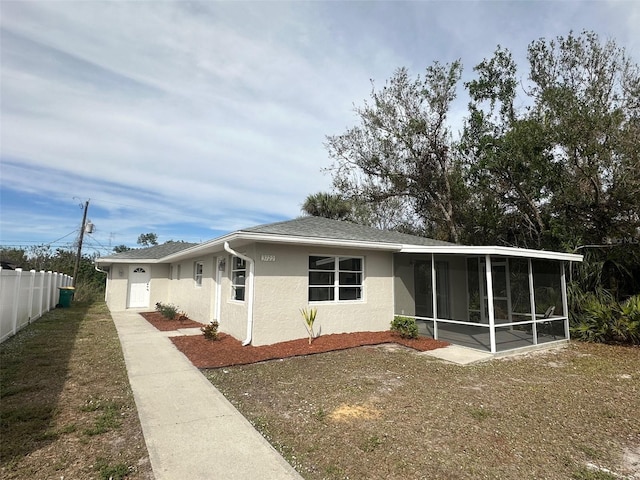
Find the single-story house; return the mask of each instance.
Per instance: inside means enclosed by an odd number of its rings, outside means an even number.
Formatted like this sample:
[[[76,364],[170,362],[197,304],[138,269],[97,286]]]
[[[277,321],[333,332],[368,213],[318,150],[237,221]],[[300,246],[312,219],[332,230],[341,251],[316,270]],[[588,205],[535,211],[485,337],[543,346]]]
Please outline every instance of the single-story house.
[[[307,337],[307,333],[301,313],[302,308],[317,307],[316,329],[321,335],[350,332],[388,330],[395,314],[416,318],[422,334],[492,352],[556,341],[566,341],[569,337],[565,268],[567,262],[582,261],[581,255],[497,246],[466,246],[324,218],[308,216],[239,230],[200,244],[173,242],[149,248],[128,251],[95,260],[107,273],[106,302],[111,310],[153,309],[156,302],[175,305],[192,319],[204,324],[217,320],[221,331],[256,346]]]

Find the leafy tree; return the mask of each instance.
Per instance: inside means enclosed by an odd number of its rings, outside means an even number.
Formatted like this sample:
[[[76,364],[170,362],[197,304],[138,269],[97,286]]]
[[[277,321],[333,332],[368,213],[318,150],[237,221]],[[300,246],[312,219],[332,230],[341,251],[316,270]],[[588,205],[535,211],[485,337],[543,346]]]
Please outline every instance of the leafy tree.
[[[582,243],[602,243],[606,237],[636,237],[640,223],[640,148],[637,140],[640,136],[640,69],[612,39],[602,43],[596,33],[584,32],[578,36],[572,34],[549,41],[541,39],[532,43],[528,50],[531,86],[530,94],[535,102],[534,110],[547,132],[554,154],[554,159],[561,167],[560,187],[555,190],[550,206],[551,227],[558,238],[575,246]]]
[[[137,243],[145,247],[155,246],[158,245],[157,236],[157,234],[151,232],[149,233],[140,234],[137,240]]]
[[[122,245],[118,245],[113,248],[113,250],[115,253],[119,253],[131,250],[131,248],[123,244]],[[137,242],[140,243],[140,241]]]
[[[444,66],[436,62],[426,69],[424,77],[410,78],[407,68],[398,69],[382,90],[371,92],[371,101],[355,109],[360,123],[341,135],[328,136],[326,145],[333,164],[331,168],[334,187],[339,194],[349,199],[357,199],[377,214],[384,212],[385,203],[392,202],[397,209],[392,214],[398,225],[413,226],[412,230],[437,238],[458,241],[460,237],[460,220],[457,216],[458,206],[464,196],[461,167],[453,154],[450,132],[446,122],[451,103],[454,99],[462,68],[458,61]]]
[[[499,46],[492,59],[485,60],[475,67],[477,78],[466,83],[471,100],[469,106],[470,114],[466,121],[460,146],[466,158],[467,178],[473,199],[469,205],[471,217],[481,221],[472,223],[484,229],[479,236],[477,227],[472,230],[467,227],[467,243],[501,243],[540,248],[549,229],[544,207],[558,184],[559,168],[552,155],[551,144],[539,119],[528,112],[520,115],[514,104],[517,94],[516,66],[509,51]]]
[[[640,133],[640,75],[623,50],[612,41],[600,43],[598,36],[590,31],[580,35],[548,41],[541,39],[530,44],[528,51],[530,83],[526,92],[531,106],[519,112],[515,107],[517,79],[515,64],[508,50],[498,47],[491,60],[485,60],[476,67],[477,78],[466,83],[471,99],[460,150],[465,154],[467,180],[471,188],[470,215],[483,221],[483,232],[467,231],[466,239],[489,243],[504,243],[522,246],[572,249],[581,244],[602,242],[607,237],[635,237],[639,226],[640,168],[637,139]]]

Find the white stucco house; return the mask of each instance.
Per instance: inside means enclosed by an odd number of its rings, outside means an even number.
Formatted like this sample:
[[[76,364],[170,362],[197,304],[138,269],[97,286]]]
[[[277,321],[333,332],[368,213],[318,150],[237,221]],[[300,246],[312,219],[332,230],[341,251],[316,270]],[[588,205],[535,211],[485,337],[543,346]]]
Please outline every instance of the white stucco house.
[[[395,314],[417,318],[421,333],[451,342],[495,352],[569,339],[565,271],[565,263],[582,261],[582,255],[495,246],[465,246],[318,217],[302,217],[297,219],[242,229],[200,244],[173,242],[145,249],[132,250],[96,260],[98,267],[107,271],[106,302],[111,310],[138,309],[153,310],[156,302],[174,304],[191,318],[204,324],[216,319],[222,331],[242,340],[244,344],[265,345],[308,336],[299,309],[317,306],[316,330],[323,334],[388,330]]]

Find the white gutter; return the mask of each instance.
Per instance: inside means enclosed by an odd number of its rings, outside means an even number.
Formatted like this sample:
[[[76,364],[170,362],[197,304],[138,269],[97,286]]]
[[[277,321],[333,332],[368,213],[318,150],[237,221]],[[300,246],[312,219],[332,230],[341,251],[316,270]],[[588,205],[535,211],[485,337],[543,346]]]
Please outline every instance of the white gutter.
[[[505,256],[535,258],[542,259],[556,260],[575,261],[580,262],[584,260],[582,255],[540,250],[526,249],[514,247],[488,246],[464,246],[460,245],[440,246],[429,246],[403,245],[400,253],[423,253],[446,254],[483,255]]]
[[[243,260],[249,264],[249,275],[246,295],[247,303],[247,338],[242,343],[243,347],[250,344],[252,340],[253,314],[253,306],[254,300],[253,296],[254,270],[254,265],[255,263],[253,259],[231,249],[228,242],[224,241],[224,249],[229,253]]]

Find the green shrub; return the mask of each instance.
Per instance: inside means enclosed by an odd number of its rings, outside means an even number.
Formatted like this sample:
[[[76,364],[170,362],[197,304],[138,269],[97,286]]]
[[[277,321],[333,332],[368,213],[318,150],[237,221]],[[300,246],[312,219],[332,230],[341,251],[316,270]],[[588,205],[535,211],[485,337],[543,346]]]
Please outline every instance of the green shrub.
[[[201,327],[200,331],[202,331],[205,338],[213,341],[218,340],[218,331],[219,323],[216,321],[211,321],[208,325]]]
[[[178,308],[171,304],[163,304],[159,301],[156,305],[156,311],[161,312],[162,316],[170,320],[172,320],[177,316],[178,312]]]
[[[418,338],[418,328],[415,319],[413,318],[402,316],[395,316],[391,324],[391,331],[398,333],[402,338]]]
[[[602,343],[609,342],[619,342],[635,344],[640,344],[640,295],[636,295],[621,303],[617,301],[607,292],[603,290],[597,290],[582,295],[574,310],[571,332],[574,337],[580,340]]]

